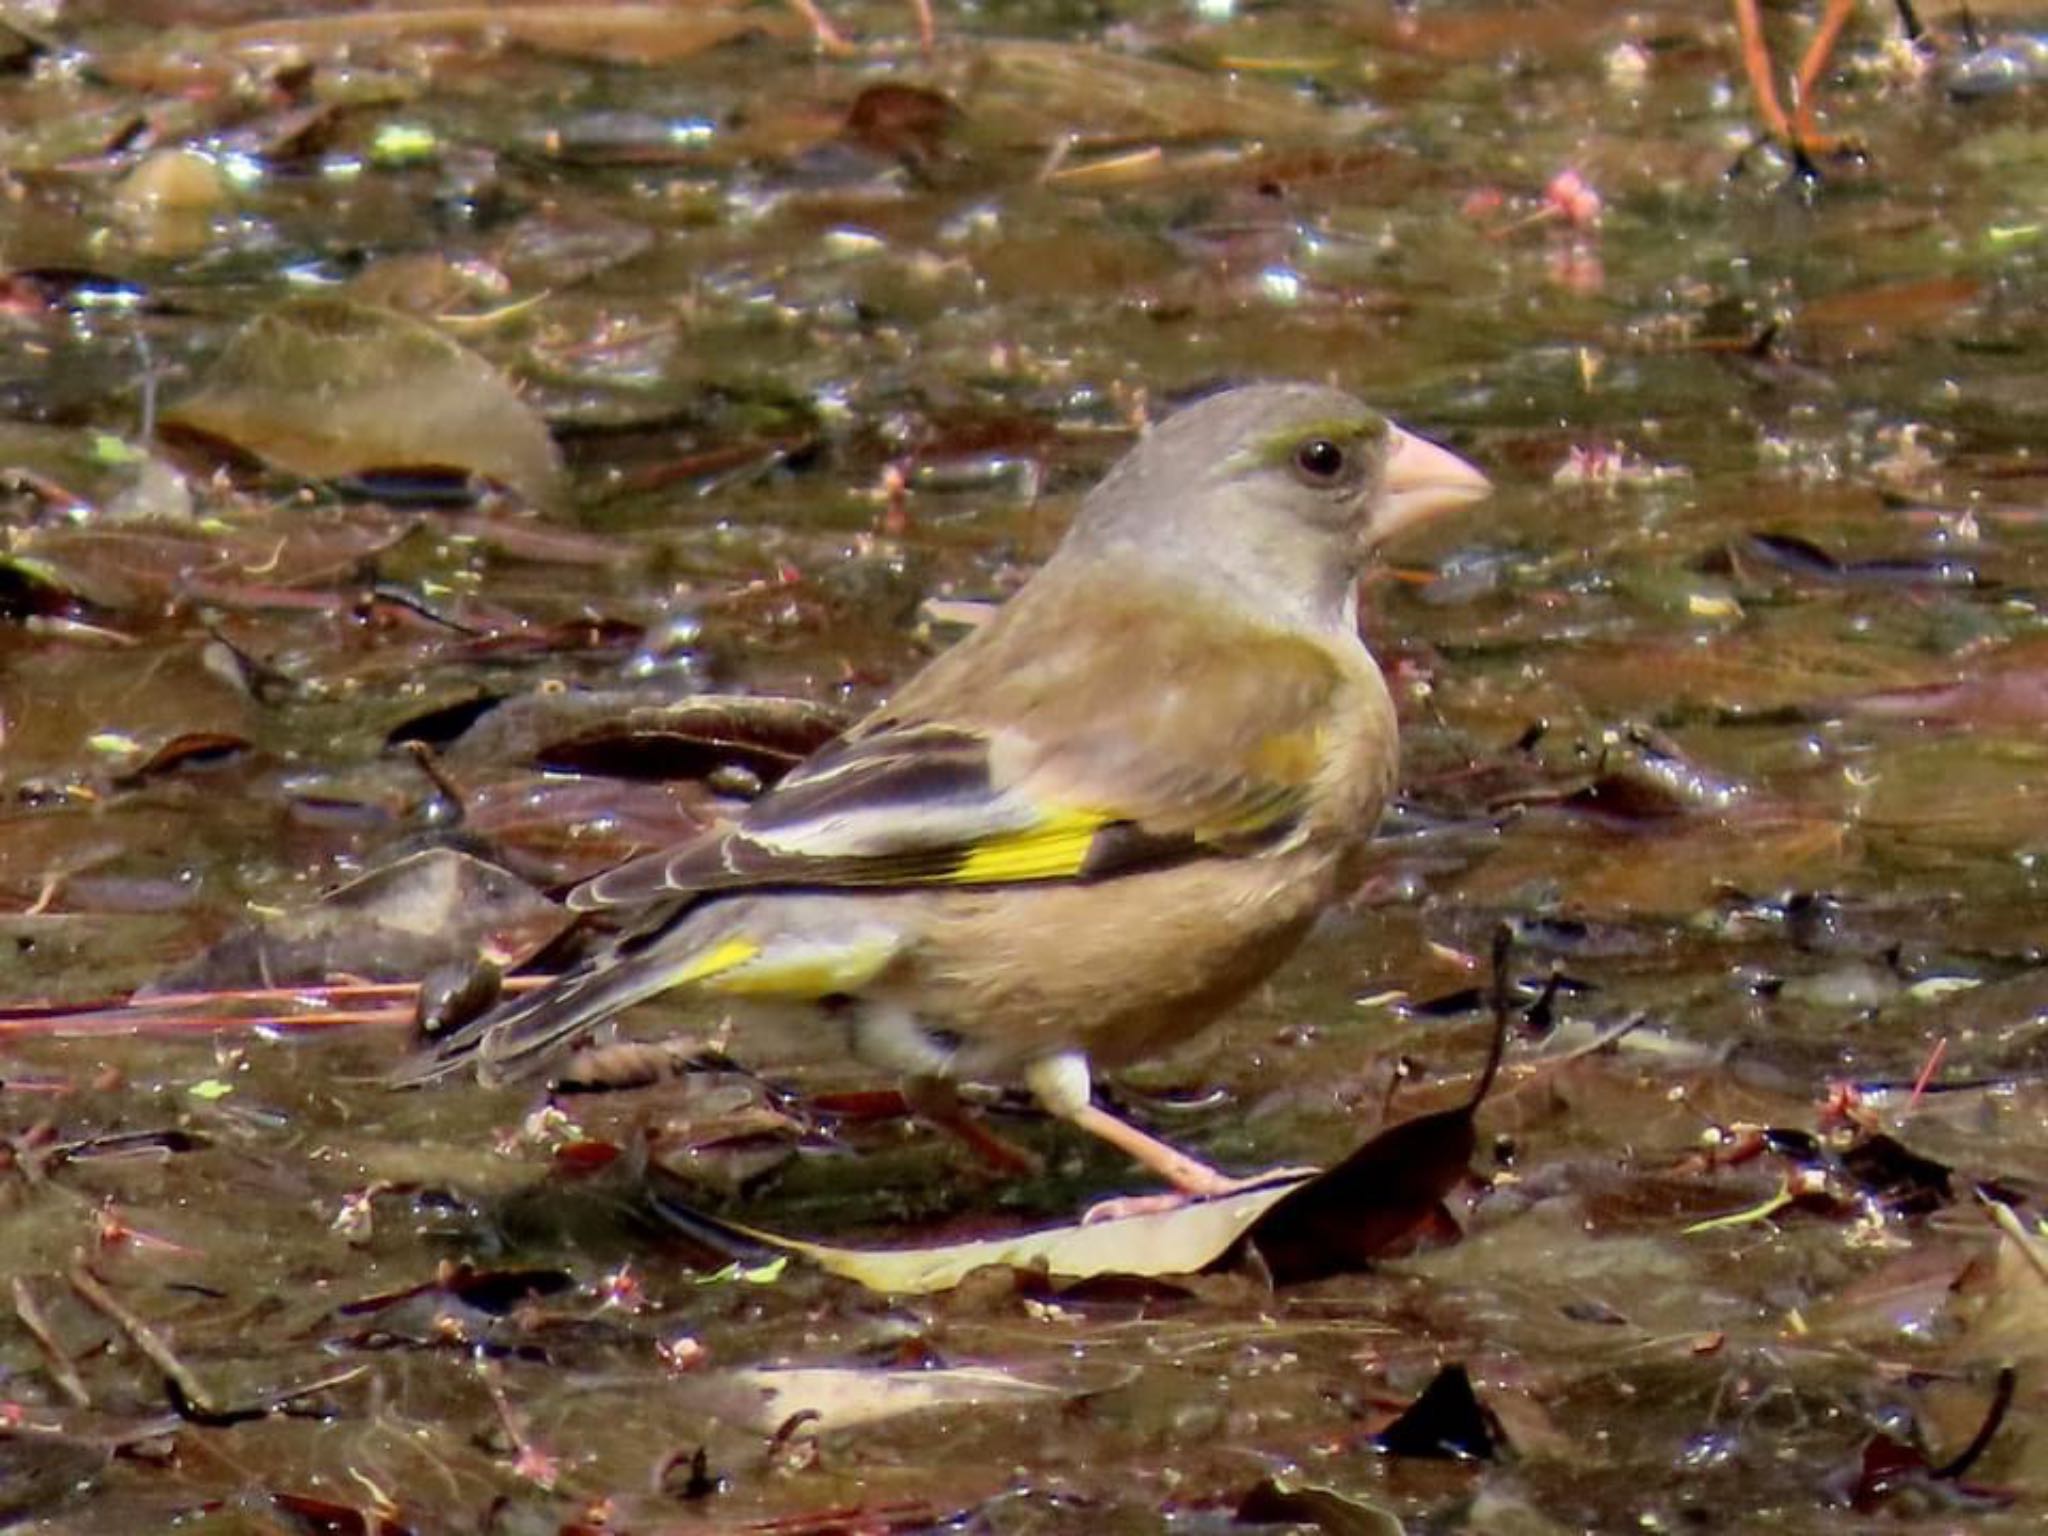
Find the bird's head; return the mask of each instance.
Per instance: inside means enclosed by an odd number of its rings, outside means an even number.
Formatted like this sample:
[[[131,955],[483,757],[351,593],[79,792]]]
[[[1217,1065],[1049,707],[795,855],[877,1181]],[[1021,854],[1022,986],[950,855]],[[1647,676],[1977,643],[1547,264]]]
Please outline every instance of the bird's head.
[[[1240,585],[1262,605],[1287,600],[1320,610],[1349,605],[1351,588],[1373,549],[1401,530],[1488,494],[1488,479],[1458,455],[1407,431],[1344,391],[1313,385],[1263,384],[1228,390],[1184,409],[1150,431],[1087,499],[1069,539],[1082,546],[1137,548],[1147,559]]]

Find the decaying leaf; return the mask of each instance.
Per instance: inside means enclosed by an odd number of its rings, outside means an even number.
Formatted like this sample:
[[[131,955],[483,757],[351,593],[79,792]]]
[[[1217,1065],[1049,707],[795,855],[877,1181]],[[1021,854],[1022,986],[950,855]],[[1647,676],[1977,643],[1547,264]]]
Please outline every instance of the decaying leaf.
[[[340,976],[397,981],[411,981],[445,963],[487,955],[507,967],[526,957],[567,926],[569,915],[515,875],[463,852],[429,848],[339,887],[319,903],[236,931],[200,957],[145,988],[137,996],[227,987],[315,984]]]
[[[791,13],[772,7],[762,11],[709,4],[686,7],[608,0],[604,3],[463,4],[302,15],[287,14],[219,29],[207,38],[207,57],[232,60],[238,53],[266,59],[285,49],[321,54],[442,40],[474,46],[479,38],[592,59],[647,65],[673,63],[750,33],[800,35],[802,23]],[[189,78],[190,60],[140,48],[108,59],[103,67],[120,80],[143,85],[162,77]]]
[[[1285,1174],[1272,1183],[1216,1199],[1195,1202],[1169,1210],[1092,1223],[1072,1223],[1000,1237],[916,1248],[860,1249],[810,1242],[675,1209],[669,1211],[686,1229],[727,1230],[747,1240],[801,1257],[827,1271],[885,1294],[923,1294],[951,1289],[972,1273],[995,1265],[1036,1272],[1064,1282],[1111,1274],[1145,1277],[1196,1273],[1225,1256],[1271,1206],[1307,1181],[1304,1174]]]
[[[1398,1517],[1383,1508],[1323,1487],[1267,1478],[1255,1485],[1238,1505],[1234,1518],[1238,1525],[1283,1524],[1296,1527],[1308,1525],[1327,1536],[1401,1536],[1406,1528]]]
[[[382,469],[425,467],[462,469],[505,484],[531,500],[546,499],[560,469],[559,455],[545,425],[504,376],[485,361],[422,321],[390,311],[323,296],[292,299],[254,318],[232,339],[198,390],[165,414],[165,425],[222,440],[272,466],[312,478],[330,478]]]
[[[841,712],[805,700],[737,695],[704,695],[667,700],[649,691],[533,693],[505,700],[484,699],[445,707],[394,730],[390,739],[444,742],[450,764],[529,762],[546,769],[636,779],[703,778],[723,767],[740,768],[768,784],[837,735],[848,722]]]
[[[1387,1454],[1438,1459],[1493,1460],[1500,1440],[1499,1429],[1477,1397],[1465,1365],[1454,1363],[1444,1366],[1421,1393],[1373,1442]]]
[[[994,1367],[961,1367],[941,1369],[866,1369],[851,1367],[786,1367],[745,1369],[723,1374],[706,1382],[712,1413],[758,1433],[771,1433],[800,1414],[814,1417],[823,1430],[841,1430],[935,1409],[956,1410],[982,1404],[1056,1401],[1068,1395],[1059,1388],[1034,1382]]]
[[[1983,1282],[1967,1338],[1968,1353],[1977,1358],[2032,1364],[2048,1357],[2048,1241],[2009,1206],[1994,1200],[1985,1205],[2000,1232],[1995,1260],[1988,1278]]]
[[[1015,98],[1004,104],[1083,134],[1118,135],[1157,134],[1171,139],[1211,134],[1319,138],[1330,131],[1330,120],[1303,98],[1272,83],[1055,41],[1012,40],[989,44],[979,53],[977,91]],[[977,111],[994,104],[975,101]]]

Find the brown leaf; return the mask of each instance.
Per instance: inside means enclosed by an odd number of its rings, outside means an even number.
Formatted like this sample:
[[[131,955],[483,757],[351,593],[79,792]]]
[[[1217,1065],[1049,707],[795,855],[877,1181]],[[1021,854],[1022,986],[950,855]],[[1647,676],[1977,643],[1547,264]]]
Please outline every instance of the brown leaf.
[[[413,980],[439,965],[489,952],[509,963],[523,959],[568,926],[568,915],[513,874],[458,851],[433,849],[405,857],[336,889],[318,904],[239,929],[204,954],[140,991],[137,997],[239,986],[313,984],[338,976],[397,981]]]
[[[289,300],[249,322],[231,341],[198,391],[166,413],[165,425],[223,441],[277,468],[319,479],[393,468],[454,467],[488,476],[532,500],[545,500],[559,473],[559,454],[542,420],[493,366],[421,321],[390,311],[323,296]]]

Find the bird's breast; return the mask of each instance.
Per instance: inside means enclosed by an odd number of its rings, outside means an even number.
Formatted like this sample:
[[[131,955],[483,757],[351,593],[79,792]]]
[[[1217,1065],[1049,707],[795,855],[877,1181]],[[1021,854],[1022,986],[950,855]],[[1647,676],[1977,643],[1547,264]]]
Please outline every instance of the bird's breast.
[[[1322,732],[1322,757],[1305,819],[1309,842],[1337,852],[1363,846],[1370,839],[1397,778],[1399,757],[1398,724],[1392,698],[1378,665],[1362,650],[1347,667]]]

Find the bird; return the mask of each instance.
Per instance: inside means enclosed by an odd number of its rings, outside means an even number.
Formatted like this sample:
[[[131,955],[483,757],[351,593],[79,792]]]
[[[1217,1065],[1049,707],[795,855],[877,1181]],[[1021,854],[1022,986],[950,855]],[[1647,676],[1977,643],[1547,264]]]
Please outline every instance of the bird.
[[[631,1006],[676,987],[722,1003],[796,1005],[868,1067],[898,1075],[914,1110],[957,1125],[956,1084],[1024,1085],[1047,1112],[1117,1147],[1186,1197],[1223,1195],[1242,1183],[1094,1103],[1094,1073],[1152,1057],[1197,1033],[1281,967],[1325,909],[1354,891],[1368,867],[1368,841],[1396,779],[1399,733],[1390,689],[1358,630],[1359,581],[1382,543],[1413,524],[1488,494],[1487,478],[1467,461],[1332,386],[1269,381],[1216,392],[1153,425],[1086,497],[1054,553],[988,620],[722,826],[601,873],[570,892],[569,907],[619,920],[618,936],[552,981],[424,1044],[393,1078],[408,1087],[469,1071],[490,1084],[543,1075],[571,1041]]]

